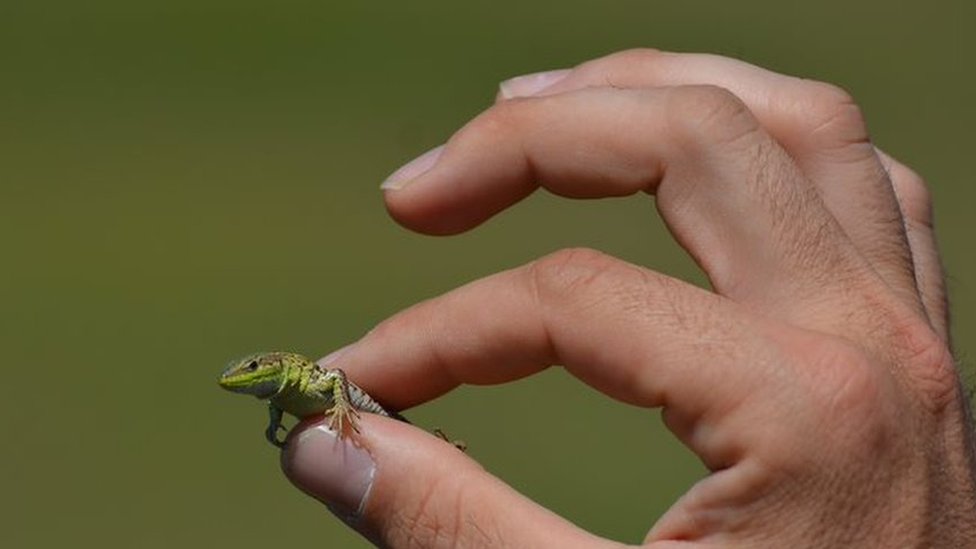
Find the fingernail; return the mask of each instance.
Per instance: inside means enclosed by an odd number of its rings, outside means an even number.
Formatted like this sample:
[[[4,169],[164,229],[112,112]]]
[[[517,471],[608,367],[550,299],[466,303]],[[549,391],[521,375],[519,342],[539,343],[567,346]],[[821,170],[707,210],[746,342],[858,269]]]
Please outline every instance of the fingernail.
[[[418,177],[429,170],[434,167],[442,153],[444,146],[442,145],[428,151],[397,170],[386,179],[381,185],[381,189],[386,190],[396,190],[401,189]]]
[[[370,455],[363,448],[355,446],[349,439],[339,439],[335,432],[322,424],[305,430],[288,443],[282,455],[282,467],[287,477],[301,490],[325,504],[334,513],[348,523],[353,523],[361,516],[375,477],[376,466]]]
[[[514,77],[504,81],[499,84],[500,93],[503,98],[508,99],[535,95],[558,82],[567,76],[571,70],[568,69],[562,69],[536,73]]]

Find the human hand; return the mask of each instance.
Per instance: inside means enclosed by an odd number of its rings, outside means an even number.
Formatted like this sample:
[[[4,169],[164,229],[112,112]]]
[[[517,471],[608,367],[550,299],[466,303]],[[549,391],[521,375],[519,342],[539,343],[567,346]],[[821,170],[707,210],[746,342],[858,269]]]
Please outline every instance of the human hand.
[[[531,375],[555,363],[612,398],[645,407],[661,407],[666,425],[711,469],[650,530],[644,542],[653,548],[691,543],[752,547],[959,547],[976,545],[976,458],[964,397],[950,350],[944,286],[925,184],[917,175],[873,146],[855,101],[834,86],[780,75],[723,57],[640,51],[618,53],[575,68],[507,81],[498,102],[455,134],[444,147],[403,168],[385,184],[387,208],[400,223],[419,232],[442,234],[466,231],[541,187],[560,195],[583,198],[653,193],[661,215],[676,238],[710,277],[712,292],[591,250],[567,250],[483,279],[400,312],[341,353],[342,367],[363,387],[397,410],[435,398],[462,383],[497,384]],[[330,506],[376,544],[393,547],[594,547],[619,545],[587,533],[522,496],[454,448],[410,426],[365,414],[359,447],[338,440],[322,425],[303,425],[282,456],[285,471],[297,486]]]

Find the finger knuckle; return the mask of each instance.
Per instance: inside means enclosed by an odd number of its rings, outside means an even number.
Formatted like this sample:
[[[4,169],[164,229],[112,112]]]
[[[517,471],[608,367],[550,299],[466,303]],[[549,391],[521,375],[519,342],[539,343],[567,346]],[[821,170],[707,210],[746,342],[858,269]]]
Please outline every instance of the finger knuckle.
[[[897,426],[893,419],[899,416],[891,407],[897,404],[897,398],[893,398],[891,379],[887,372],[868,354],[841,338],[823,337],[808,356],[812,357],[811,370],[812,374],[809,393],[823,425],[836,435],[839,440],[856,441],[894,436]]]
[[[556,313],[561,318],[591,316],[594,312],[605,321],[648,322],[682,332],[693,331],[699,337],[710,341],[722,339],[731,330],[721,315],[713,314],[713,303],[690,297],[686,283],[634,265],[597,251],[585,248],[573,248],[559,251],[530,264],[528,269],[530,290],[539,309],[545,312]]]
[[[575,73],[585,81],[597,85],[617,85],[621,80],[625,82],[632,80],[633,75],[651,71],[665,53],[651,48],[634,48],[617,52],[582,63],[575,68]]]
[[[529,98],[514,98],[496,104],[473,119],[458,132],[458,137],[485,136],[490,136],[496,139],[508,139],[508,135],[514,135],[527,120],[531,111],[525,107],[533,99]]]
[[[665,54],[661,51],[653,48],[640,47],[623,50],[609,55],[598,61],[614,66],[620,66],[623,68],[630,68],[642,66],[657,62]]]
[[[839,106],[856,105],[853,95],[845,88],[836,84],[820,81],[810,80],[807,84],[809,88],[809,93],[815,107],[819,106],[827,112],[831,112]]]
[[[569,295],[578,295],[592,293],[595,286],[604,284],[607,279],[614,278],[611,272],[621,270],[619,260],[595,250],[587,248],[571,248],[558,251],[532,262],[529,266],[531,281],[538,295],[544,300],[555,297],[560,298]]]
[[[888,313],[884,339],[893,343],[869,352],[840,337],[824,337],[811,349],[805,350],[804,355],[810,358],[810,393],[824,423],[836,432],[852,434],[854,438],[886,443],[905,427],[897,422],[907,409],[923,410],[928,417],[936,417],[959,398],[958,373],[946,342],[925,320],[912,313],[896,314]]]
[[[726,145],[758,133],[762,127],[744,102],[728,89],[712,85],[692,85],[674,88],[668,97],[669,124],[685,144]]]
[[[892,349],[896,363],[895,371],[903,375],[905,385],[926,410],[934,414],[938,414],[959,397],[959,379],[954,360],[946,341],[932,327],[928,322],[914,314],[890,315],[895,318],[889,322],[893,327],[890,339],[895,342]]]
[[[866,142],[868,137],[864,115],[852,94],[842,87],[829,83],[812,81],[808,85],[809,92],[806,96],[806,105],[801,106],[807,121],[806,131],[815,138],[823,136],[833,142],[839,141],[841,145]]]

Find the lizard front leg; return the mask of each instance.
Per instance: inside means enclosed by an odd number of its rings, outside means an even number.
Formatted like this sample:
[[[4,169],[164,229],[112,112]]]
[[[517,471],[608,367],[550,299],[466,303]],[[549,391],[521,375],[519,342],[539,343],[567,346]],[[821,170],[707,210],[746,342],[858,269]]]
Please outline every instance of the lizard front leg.
[[[270,443],[279,448],[283,448],[285,446],[285,442],[277,439],[277,432],[286,428],[282,425],[283,411],[275,405],[269,402],[268,406],[269,416],[269,423],[265,433],[266,438]]]

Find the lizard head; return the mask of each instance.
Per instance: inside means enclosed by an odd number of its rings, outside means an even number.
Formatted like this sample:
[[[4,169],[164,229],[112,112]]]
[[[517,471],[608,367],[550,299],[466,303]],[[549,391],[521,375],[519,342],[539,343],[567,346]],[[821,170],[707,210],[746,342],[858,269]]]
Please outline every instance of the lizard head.
[[[251,355],[231,362],[221,375],[218,382],[221,387],[233,392],[253,395],[261,400],[275,395],[282,386],[287,374],[288,366],[294,362],[308,360],[292,353],[274,352]]]

